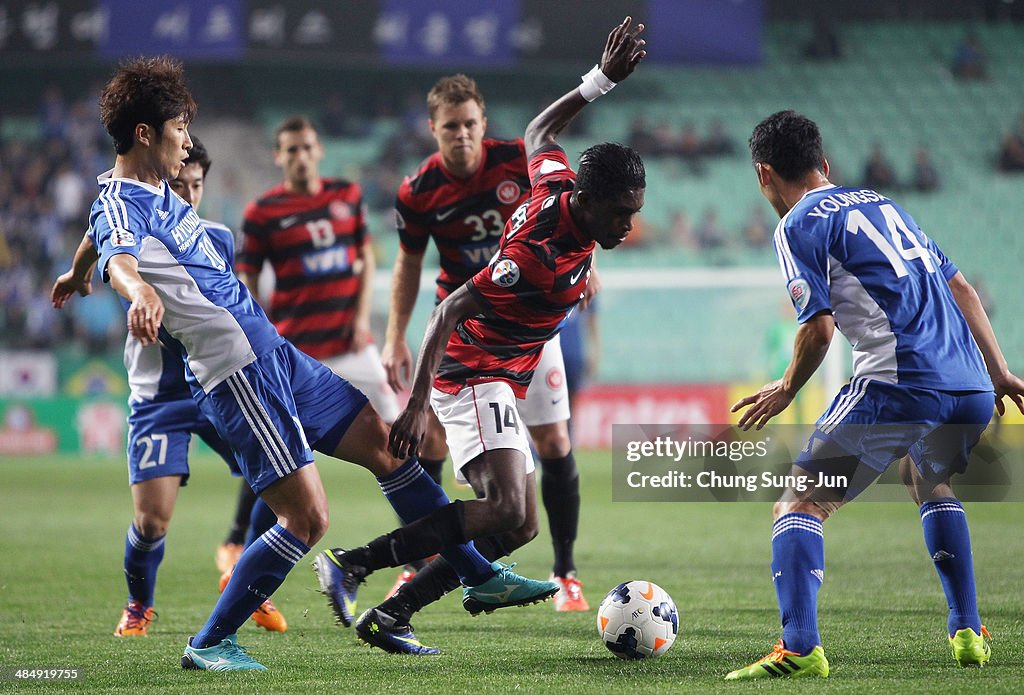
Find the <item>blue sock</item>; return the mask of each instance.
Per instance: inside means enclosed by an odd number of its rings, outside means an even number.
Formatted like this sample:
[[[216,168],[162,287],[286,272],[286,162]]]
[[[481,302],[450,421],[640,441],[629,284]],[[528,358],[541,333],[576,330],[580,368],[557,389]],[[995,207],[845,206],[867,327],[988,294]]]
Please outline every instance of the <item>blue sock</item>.
[[[389,475],[377,479],[384,494],[403,523],[409,524],[450,503],[443,489],[423,469],[416,458],[411,458]],[[483,583],[495,575],[495,571],[490,563],[469,543],[444,549],[441,554],[457,572],[462,582],[468,586],[475,586]]]
[[[814,516],[800,513],[790,513],[781,517],[774,523],[772,533],[772,559],[771,568],[781,616],[785,648],[804,656],[821,643],[817,622],[817,594],[824,577],[824,541],[821,521]]]
[[[218,644],[227,636],[235,633],[250,616],[278,588],[294,565],[309,551],[308,547],[283,527],[275,525],[244,550],[230,580],[203,628],[193,638],[192,645],[197,648],[204,648]]]
[[[131,523],[126,535],[124,563],[124,571],[128,587],[129,600],[139,600],[145,607],[153,606],[157,570],[164,556],[166,535],[155,538],[145,538]]]
[[[956,498],[948,497],[922,504],[920,508],[921,519],[926,546],[940,578],[950,611],[948,619],[948,633],[952,636],[956,631],[968,627],[972,628],[977,634],[981,634],[981,623],[977,603],[969,529],[962,505]]]
[[[245,538],[244,547],[247,547],[277,523],[277,516],[265,502],[261,498],[257,498],[251,511],[250,518],[249,529]]]

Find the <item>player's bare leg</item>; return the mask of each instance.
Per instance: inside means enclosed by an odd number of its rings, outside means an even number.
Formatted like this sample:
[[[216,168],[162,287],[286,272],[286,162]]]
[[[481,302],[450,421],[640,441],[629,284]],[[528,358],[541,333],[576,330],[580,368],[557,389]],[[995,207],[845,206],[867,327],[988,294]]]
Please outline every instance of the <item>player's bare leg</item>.
[[[146,636],[155,614],[153,607],[156,575],[164,553],[164,539],[172,516],[182,479],[180,475],[155,477],[131,485],[134,511],[132,525],[128,531],[125,545],[124,568],[129,596],[120,620],[114,632],[115,636]]]
[[[381,481],[386,495],[386,485],[383,481],[405,464],[389,454],[387,444],[389,425],[383,421],[368,402],[349,427],[333,453],[336,458],[352,462],[367,468]],[[328,556],[320,555],[314,563],[322,593],[328,596],[333,611],[340,622],[347,625],[353,620],[357,585],[346,587],[340,585],[342,574],[337,566],[332,566]],[[423,564],[422,559],[417,559],[405,566],[388,595],[392,595],[403,584],[414,576],[417,568]],[[439,436],[436,432],[431,442],[435,450],[444,445],[444,453],[441,457],[441,464],[447,455],[443,429],[433,417]],[[439,486],[439,471],[431,472],[424,468],[424,472]],[[421,466],[411,458],[409,465]]]
[[[347,611],[334,613],[347,626],[358,581],[377,569],[404,563],[412,559],[439,552],[455,567],[464,586],[464,605],[473,615],[507,606],[532,603],[549,598],[559,590],[556,584],[528,579],[514,574],[510,568],[487,560],[468,541],[474,538],[517,532],[520,539],[532,538],[536,533],[536,513],[535,492],[527,503],[526,485],[535,481],[527,476],[525,455],[516,449],[496,449],[481,454],[462,469],[468,480],[473,481],[480,498],[468,501],[457,500],[434,511],[361,547],[350,550],[333,549],[319,555],[313,566],[321,577],[327,574],[337,575],[342,583],[352,580],[344,592],[324,591],[330,595],[337,594],[342,602],[349,596]],[[478,561],[486,563],[486,570],[476,571]]]
[[[427,475],[414,456],[403,462],[391,457],[387,444],[387,427],[368,404],[351,424],[334,451],[335,455],[363,466],[375,474],[383,492],[401,519],[410,524],[351,552],[335,549],[318,554],[313,564],[323,592],[328,596],[336,618],[347,627],[353,620],[359,583],[372,571],[443,552],[467,586],[483,586],[493,579],[500,578],[509,582],[515,581],[524,588],[518,594],[546,598],[558,589],[548,582],[536,582],[515,576],[506,568],[486,560],[468,541],[462,528],[461,502],[450,503],[442,488]],[[518,471],[520,498],[525,462],[520,461]],[[514,598],[497,602],[503,605],[513,605]],[[510,527],[523,525],[521,519]]]
[[[438,556],[378,605],[363,613],[355,624],[356,635],[364,642],[392,653],[419,655],[431,655],[440,653],[440,649],[425,646],[416,639],[411,622],[412,617],[423,608],[461,586],[458,574],[443,557]],[[526,521],[521,527],[505,533],[500,538],[490,537],[473,539],[477,550],[488,560],[496,560],[532,540],[538,533],[535,472],[528,475],[525,487]],[[466,468],[467,478],[472,486],[475,476]],[[482,487],[476,493],[481,496],[484,492]]]
[[[349,426],[332,453],[335,458],[354,463],[365,468],[378,477],[386,476],[401,466],[403,462],[389,455],[387,448],[389,427],[368,402]]]

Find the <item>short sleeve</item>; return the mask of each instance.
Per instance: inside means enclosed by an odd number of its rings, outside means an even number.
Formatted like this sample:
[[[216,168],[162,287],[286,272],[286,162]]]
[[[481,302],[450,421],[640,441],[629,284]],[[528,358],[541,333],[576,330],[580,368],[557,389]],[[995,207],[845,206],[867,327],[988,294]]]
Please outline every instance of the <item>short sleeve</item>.
[[[237,273],[260,273],[269,250],[269,237],[266,223],[261,220],[256,204],[252,203],[245,210],[242,231],[242,246],[236,257],[235,268]]]
[[[948,281],[952,279],[959,271],[958,267],[946,256],[932,239],[926,235],[918,228],[919,233],[924,240],[926,249],[930,252],[937,263],[938,267],[944,278]]]
[[[350,184],[353,195],[357,218],[355,227],[353,231],[353,237],[356,248],[361,248],[372,241],[368,228],[367,222],[368,218],[368,211],[365,202],[362,189],[358,183],[354,182]]]
[[[529,156],[528,169],[531,185],[534,190],[542,186],[547,186],[566,181],[575,181],[576,175],[570,166],[565,151],[555,143],[540,148]]]
[[[395,202],[395,221],[401,247],[404,251],[418,255],[425,252],[430,238],[430,228],[424,223],[423,216],[414,211],[406,202],[403,193],[408,192],[408,179],[400,190]]]
[[[827,238],[796,226],[789,224],[784,220],[776,230],[774,240],[775,248],[782,272],[787,284],[787,292],[797,312],[797,321],[802,324],[823,310],[831,311],[829,284],[829,267]]]
[[[109,281],[107,266],[113,256],[126,253],[138,259],[143,239],[149,236],[149,224],[143,215],[131,204],[118,197],[102,197],[95,203],[90,218],[90,227],[88,232],[98,252],[98,268],[104,281]]]

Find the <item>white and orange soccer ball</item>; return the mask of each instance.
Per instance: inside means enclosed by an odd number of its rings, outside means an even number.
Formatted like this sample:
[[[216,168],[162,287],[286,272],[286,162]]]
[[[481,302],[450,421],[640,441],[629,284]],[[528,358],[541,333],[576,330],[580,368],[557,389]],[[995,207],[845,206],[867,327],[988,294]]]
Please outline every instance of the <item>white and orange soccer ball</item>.
[[[621,659],[638,659],[661,656],[674,644],[678,629],[678,619],[676,607],[672,599],[663,589],[649,581],[635,580],[618,585],[608,593],[598,609],[597,626],[601,640],[610,651]]]

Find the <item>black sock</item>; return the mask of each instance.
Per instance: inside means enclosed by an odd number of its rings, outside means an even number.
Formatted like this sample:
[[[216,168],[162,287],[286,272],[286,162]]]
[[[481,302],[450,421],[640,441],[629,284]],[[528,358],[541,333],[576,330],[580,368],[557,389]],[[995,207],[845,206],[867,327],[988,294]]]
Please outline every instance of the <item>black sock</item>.
[[[396,594],[379,605],[378,609],[395,618],[398,624],[408,624],[412,615],[428,605],[438,600],[451,591],[461,586],[457,573],[444,558],[439,556],[429,563],[408,582],[401,587]],[[474,546],[487,560],[493,561],[507,553],[498,539],[494,537],[474,538]]]
[[[243,480],[240,485],[234,518],[226,539],[225,544],[243,545],[248,531],[251,513],[257,497],[248,484]]]
[[[553,575],[564,577],[575,571],[573,551],[578,529],[580,505],[579,476],[573,454],[571,450],[565,457],[548,459],[542,459],[541,491],[543,503],[548,516],[554,554]]]
[[[421,466],[427,473],[438,485],[442,485],[444,464],[446,459],[429,459],[420,457],[419,460]]]
[[[414,522],[375,539],[365,546],[344,552],[345,560],[352,564],[362,566],[368,573],[386,567],[397,567],[440,552],[446,548],[467,542],[463,523],[462,500],[455,500],[449,504]]]

